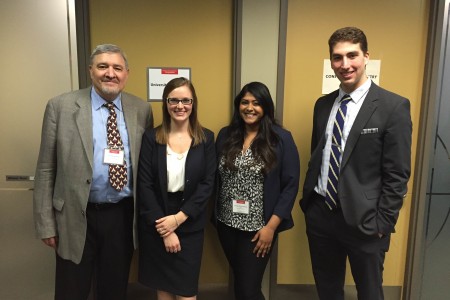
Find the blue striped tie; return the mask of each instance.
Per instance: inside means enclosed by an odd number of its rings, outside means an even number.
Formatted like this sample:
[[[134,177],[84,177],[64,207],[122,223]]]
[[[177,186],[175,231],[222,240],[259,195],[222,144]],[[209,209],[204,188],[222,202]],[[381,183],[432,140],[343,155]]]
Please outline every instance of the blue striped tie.
[[[340,168],[340,160],[342,152],[341,142],[342,138],[342,133],[344,125],[346,115],[347,111],[347,106],[348,102],[352,100],[349,95],[344,95],[340,101],[340,106],[336,114],[336,117],[334,123],[330,157],[329,164],[329,170],[328,177],[327,190],[325,198],[326,203],[331,210],[338,207],[338,184]]]

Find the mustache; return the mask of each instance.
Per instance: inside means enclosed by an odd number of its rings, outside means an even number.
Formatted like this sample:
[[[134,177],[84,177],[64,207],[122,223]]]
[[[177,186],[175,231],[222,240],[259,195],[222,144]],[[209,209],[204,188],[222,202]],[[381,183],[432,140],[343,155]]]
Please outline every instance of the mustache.
[[[115,78],[105,78],[100,81],[104,82],[108,82],[119,83],[119,81]]]

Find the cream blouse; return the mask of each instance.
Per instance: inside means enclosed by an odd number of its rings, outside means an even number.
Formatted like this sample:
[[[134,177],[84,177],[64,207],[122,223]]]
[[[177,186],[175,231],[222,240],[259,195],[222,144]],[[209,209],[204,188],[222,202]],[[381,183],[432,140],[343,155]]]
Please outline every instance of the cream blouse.
[[[167,168],[168,188],[168,192],[176,192],[184,190],[185,172],[185,164],[187,155],[189,150],[185,152],[180,154],[175,152],[167,144]]]

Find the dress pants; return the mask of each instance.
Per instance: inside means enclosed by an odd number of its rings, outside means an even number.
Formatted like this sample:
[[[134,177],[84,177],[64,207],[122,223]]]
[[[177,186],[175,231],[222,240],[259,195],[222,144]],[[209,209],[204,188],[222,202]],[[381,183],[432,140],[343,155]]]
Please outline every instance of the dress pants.
[[[125,300],[126,296],[130,265],[133,252],[133,219],[134,203],[133,198],[126,198],[115,204],[88,204],[86,215],[87,219],[87,234],[82,258],[80,265],[56,255],[55,300],[87,300],[92,285],[95,300]]]
[[[356,286],[359,300],[379,300],[384,299],[382,287],[382,277],[385,254],[388,250],[391,236],[368,236],[346,224],[340,208],[331,211],[326,205],[322,196],[315,194],[312,202],[305,213],[307,234],[308,238],[314,276],[319,297],[323,300],[344,300],[344,287],[346,268],[346,259],[349,259],[351,270]]]
[[[255,231],[249,232],[239,230],[228,226],[219,221],[217,223],[218,236],[225,254],[233,272],[234,284],[234,292],[236,300],[265,300],[261,290],[261,285],[265,269],[271,253],[263,258],[257,256],[252,252],[257,242],[250,242],[256,233]],[[278,235],[276,233],[272,242],[272,249]]]

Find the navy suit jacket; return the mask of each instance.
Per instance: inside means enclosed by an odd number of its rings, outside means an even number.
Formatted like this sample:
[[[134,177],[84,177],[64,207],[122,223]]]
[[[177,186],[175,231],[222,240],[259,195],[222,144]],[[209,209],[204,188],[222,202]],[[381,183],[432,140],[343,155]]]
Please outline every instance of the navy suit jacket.
[[[264,208],[264,218],[266,225],[273,214],[281,218],[283,222],[277,227],[277,232],[279,232],[292,228],[294,225],[291,213],[297,194],[299,186],[299,182],[300,164],[298,151],[290,132],[278,126],[273,127],[275,132],[279,137],[279,141],[275,148],[277,161],[275,166],[264,178],[264,190],[263,194]],[[219,157],[218,162],[220,162],[220,154],[228,137],[229,128],[225,127],[219,132],[216,143],[216,151]],[[214,209],[213,221],[216,222],[216,210]],[[220,185],[220,176],[217,176],[217,185]],[[216,202],[218,199],[217,194],[216,192]]]
[[[410,114],[410,104],[407,99],[383,89],[372,82],[371,86],[353,125],[349,134],[342,157],[338,188],[338,196],[345,220],[351,226],[356,228],[367,235],[386,234],[393,232],[407,189],[407,184],[410,174],[411,144],[412,125]],[[314,188],[317,184],[322,161],[322,154],[325,143],[325,130],[334,101],[338,95],[338,90],[318,99],[314,109],[313,130],[311,148],[311,157],[308,167],[303,190],[303,198],[300,203],[302,210],[306,211],[311,202]]]
[[[158,144],[155,137],[156,129],[146,130],[143,136],[141,152],[137,179],[138,211],[140,221],[138,226],[150,226],[150,228],[155,229],[155,221],[160,218],[168,215],[167,203],[168,199],[167,160],[167,153],[166,144]],[[203,229],[206,222],[206,209],[207,203],[213,191],[216,166],[216,161],[214,145],[214,135],[209,129],[204,129],[206,140],[207,141],[196,146],[191,146],[186,158],[185,171],[185,181],[181,211],[188,215],[188,219],[176,230],[182,232],[191,232]]]

